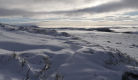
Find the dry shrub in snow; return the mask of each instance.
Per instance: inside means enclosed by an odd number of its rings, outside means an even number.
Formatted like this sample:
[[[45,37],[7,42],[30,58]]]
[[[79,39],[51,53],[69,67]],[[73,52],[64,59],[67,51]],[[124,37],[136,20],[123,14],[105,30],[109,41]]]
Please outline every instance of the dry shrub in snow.
[[[108,60],[107,60],[104,62],[108,65],[120,65],[121,63],[128,64],[134,66],[138,66],[138,61],[134,58],[125,53],[124,53],[117,49],[112,48],[111,47],[110,52],[107,53],[109,56]]]

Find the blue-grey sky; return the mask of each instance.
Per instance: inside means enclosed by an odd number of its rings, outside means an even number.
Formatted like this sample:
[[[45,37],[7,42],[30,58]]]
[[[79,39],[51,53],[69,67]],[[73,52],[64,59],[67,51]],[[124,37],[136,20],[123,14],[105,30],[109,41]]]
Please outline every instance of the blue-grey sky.
[[[4,23],[19,24],[27,24],[27,25],[31,24],[35,25],[33,24],[43,27],[69,27],[73,26],[78,27],[84,27],[99,26],[138,26],[138,0],[0,0],[0,22]]]

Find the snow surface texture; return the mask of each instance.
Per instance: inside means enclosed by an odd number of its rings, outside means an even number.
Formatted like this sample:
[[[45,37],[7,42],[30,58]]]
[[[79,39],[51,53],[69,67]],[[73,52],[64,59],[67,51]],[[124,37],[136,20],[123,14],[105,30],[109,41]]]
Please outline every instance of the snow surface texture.
[[[118,50],[116,45],[112,44],[112,41],[108,42],[105,45],[104,42],[96,41],[101,39],[106,40],[105,37],[99,37],[100,32],[94,33],[85,34],[83,33],[72,33],[68,34],[67,32],[62,32],[58,33],[56,30],[50,29],[35,28],[23,27],[18,27],[4,24],[0,24],[0,80],[56,80],[109,80],[120,80],[122,79],[122,75],[126,72],[133,72],[137,74],[138,68],[138,64],[137,60],[132,57],[129,56],[129,51],[128,49],[128,53],[123,53],[121,49],[125,49],[124,45],[120,44],[126,41],[122,41],[119,45],[121,45]],[[134,52],[135,51],[137,51],[137,44],[135,44]],[[86,36],[91,36],[91,38],[90,38]],[[105,33],[106,36],[110,36],[108,35]],[[134,36],[138,38],[138,37],[136,35]],[[113,35],[116,36],[116,34]]]

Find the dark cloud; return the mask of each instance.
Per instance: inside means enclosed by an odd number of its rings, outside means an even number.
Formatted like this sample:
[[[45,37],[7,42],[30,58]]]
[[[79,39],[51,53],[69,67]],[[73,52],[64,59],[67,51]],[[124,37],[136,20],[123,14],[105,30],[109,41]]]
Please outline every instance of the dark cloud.
[[[125,9],[138,9],[138,0],[123,0],[121,1],[116,1],[104,4],[99,5],[94,7],[91,7],[82,9],[67,11],[63,11],[51,12],[49,13],[58,14],[62,14],[60,13],[65,14],[69,16],[75,16],[79,15],[77,16],[82,15],[86,13],[91,14],[101,13],[110,12],[114,12]]]
[[[57,3],[69,3],[67,4],[73,3],[71,4],[76,3],[77,3],[81,1],[84,1],[82,0],[78,1],[80,0],[0,0],[0,7],[1,5],[4,6],[4,5],[8,7],[11,6],[12,4],[12,6],[19,5],[31,5],[27,7],[30,7],[37,4],[42,4],[42,5],[52,3],[52,2]],[[44,3],[45,4],[43,4],[43,3]],[[9,6],[8,6],[8,5],[9,5]]]
[[[96,14],[100,13],[113,12],[125,9],[138,9],[138,0],[124,0],[120,1],[116,1],[103,4],[93,7],[84,8],[82,9],[72,10],[64,11],[66,10],[62,11],[58,11],[44,12],[37,12],[29,11],[22,9],[10,9],[0,8],[0,16],[17,16],[30,17],[35,15],[39,15],[52,14],[56,14],[60,15],[61,13],[61,15],[72,16],[78,16],[86,14]],[[69,3],[70,1],[74,1],[72,0],[32,0],[30,1],[39,2],[54,1],[66,2]],[[13,0],[15,1],[17,0]]]
[[[19,9],[8,9],[0,8],[0,16],[24,16],[31,15],[33,12],[28,11]]]

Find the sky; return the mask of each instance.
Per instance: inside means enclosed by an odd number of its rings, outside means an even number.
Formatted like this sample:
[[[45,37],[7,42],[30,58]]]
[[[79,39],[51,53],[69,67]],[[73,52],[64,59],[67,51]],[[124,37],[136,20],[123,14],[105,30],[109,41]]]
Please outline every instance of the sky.
[[[107,27],[105,26],[116,27],[122,27],[120,26],[127,27],[125,26],[134,27],[138,27],[138,0],[0,0],[0,22],[2,23],[6,23],[18,25],[36,25],[40,27],[98,27],[102,26]]]

